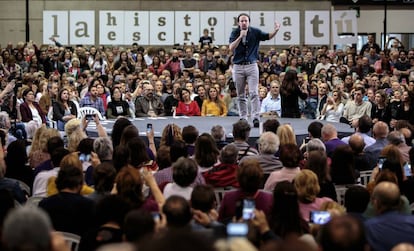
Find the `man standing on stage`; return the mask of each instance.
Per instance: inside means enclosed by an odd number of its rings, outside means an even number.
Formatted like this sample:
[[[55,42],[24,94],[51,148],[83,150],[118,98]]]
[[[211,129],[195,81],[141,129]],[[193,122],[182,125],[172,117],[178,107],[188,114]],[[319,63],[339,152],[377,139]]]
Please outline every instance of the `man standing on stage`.
[[[270,33],[263,32],[259,29],[253,27],[249,27],[250,19],[249,15],[245,13],[241,13],[238,17],[238,21],[239,27],[233,30],[230,36],[229,42],[230,42],[229,48],[233,51],[234,58],[233,59],[233,79],[235,82],[238,96],[239,114],[242,119],[247,119],[247,103],[245,89],[247,83],[252,106],[251,113],[254,127],[259,127],[259,119],[260,105],[258,93],[259,73],[257,62],[259,58],[259,52],[258,54],[260,40],[261,41],[272,39],[276,34],[280,28],[280,24],[275,22],[274,30]]]

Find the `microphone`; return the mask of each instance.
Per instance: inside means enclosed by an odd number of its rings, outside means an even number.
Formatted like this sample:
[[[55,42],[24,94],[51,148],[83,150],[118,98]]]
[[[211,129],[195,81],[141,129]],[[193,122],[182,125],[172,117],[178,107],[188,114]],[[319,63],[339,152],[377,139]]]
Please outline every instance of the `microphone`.
[[[246,37],[248,35],[246,35],[242,37],[242,41],[243,45],[246,45],[247,42]],[[247,29],[242,29],[245,30]]]

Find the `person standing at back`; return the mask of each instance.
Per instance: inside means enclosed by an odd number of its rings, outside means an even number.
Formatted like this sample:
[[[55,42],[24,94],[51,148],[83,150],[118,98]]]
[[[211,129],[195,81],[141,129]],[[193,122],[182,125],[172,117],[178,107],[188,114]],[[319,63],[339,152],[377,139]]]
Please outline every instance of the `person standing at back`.
[[[230,43],[229,47],[233,52],[233,79],[235,82],[238,97],[239,112],[239,116],[244,119],[247,119],[248,112],[245,89],[247,83],[252,106],[251,113],[254,127],[259,127],[259,119],[260,105],[258,91],[259,75],[259,71],[257,63],[259,56],[258,50],[260,41],[268,40],[273,38],[279,30],[281,25],[275,20],[274,30],[270,33],[266,33],[256,28],[250,26],[250,19],[249,15],[245,13],[241,13],[237,18],[239,27],[235,28],[230,35],[229,43]]]

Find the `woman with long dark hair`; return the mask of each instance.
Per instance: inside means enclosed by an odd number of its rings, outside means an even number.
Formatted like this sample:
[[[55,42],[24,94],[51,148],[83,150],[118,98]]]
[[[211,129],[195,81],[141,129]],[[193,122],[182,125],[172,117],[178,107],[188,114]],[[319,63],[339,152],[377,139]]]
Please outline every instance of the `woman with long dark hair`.
[[[284,239],[293,236],[299,237],[304,234],[309,232],[309,227],[306,221],[302,217],[300,213],[299,207],[298,196],[296,189],[292,183],[288,181],[283,181],[277,184],[273,192],[273,205],[271,210],[270,219],[269,223],[270,227],[274,233]]]
[[[281,88],[282,117],[293,118],[300,118],[301,114],[299,109],[298,100],[299,97],[304,100],[308,97],[308,91],[304,86],[303,88],[299,87],[299,83],[296,70],[290,70],[286,72],[286,73],[282,83]]]
[[[65,88],[64,88],[59,91],[56,102],[53,102],[53,119],[57,122],[57,126],[59,131],[64,131],[64,129],[66,122],[72,119],[77,117],[77,109],[75,104],[70,100],[69,99],[70,93],[69,95],[69,90]]]

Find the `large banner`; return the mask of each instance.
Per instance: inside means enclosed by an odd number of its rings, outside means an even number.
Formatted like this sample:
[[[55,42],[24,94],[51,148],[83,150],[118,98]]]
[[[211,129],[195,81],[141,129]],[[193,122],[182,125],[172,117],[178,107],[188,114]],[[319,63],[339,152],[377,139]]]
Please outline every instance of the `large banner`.
[[[357,24],[355,11],[304,11],[304,19],[302,24],[301,11],[135,11],[101,10],[96,15],[95,11],[74,11],[43,11],[43,43],[50,43],[49,37],[55,37],[60,43],[73,45],[78,44],[91,45],[95,44],[110,45],[129,45],[136,42],[141,45],[148,45],[197,44],[204,30],[207,29],[215,44],[228,44],[231,31],[238,26],[236,17],[241,13],[248,13],[251,18],[251,26],[257,27],[265,32],[272,32],[276,20],[281,24],[281,29],[274,39],[262,42],[262,45],[297,45],[303,43],[310,45],[330,44],[331,40],[336,44],[348,44],[355,43],[357,38]],[[303,33],[305,38],[300,38]],[[94,25],[96,20],[98,24]]]

